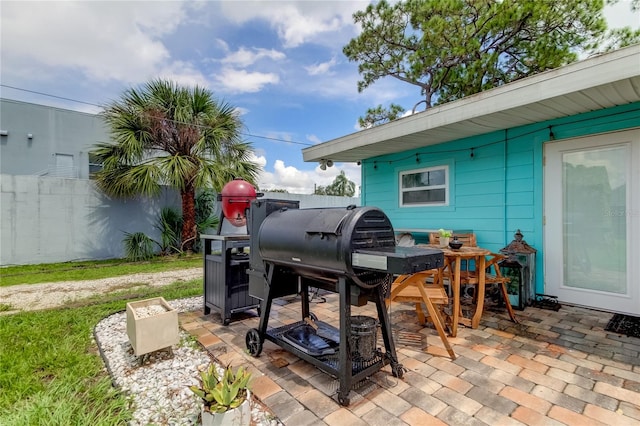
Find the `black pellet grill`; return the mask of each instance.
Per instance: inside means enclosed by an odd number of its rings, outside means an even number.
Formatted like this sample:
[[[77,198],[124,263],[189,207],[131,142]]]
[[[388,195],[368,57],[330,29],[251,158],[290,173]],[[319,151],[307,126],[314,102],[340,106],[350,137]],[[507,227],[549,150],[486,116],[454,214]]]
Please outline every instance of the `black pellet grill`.
[[[253,201],[250,208],[248,226],[251,242],[250,251],[249,294],[262,301],[259,327],[248,331],[246,338],[247,350],[254,356],[260,356],[265,338],[339,380],[338,403],[349,406],[352,387],[390,363],[393,376],[402,378],[404,369],[398,361],[384,300],[389,293],[394,274],[404,274],[441,267],[444,261],[442,251],[412,247],[396,247],[393,228],[387,216],[379,209],[372,207],[362,207],[299,209],[297,202],[264,199]],[[339,293],[339,329],[319,320],[309,309],[310,287]],[[277,298],[293,295],[301,294],[301,320],[295,323],[275,328],[268,327],[272,302]],[[370,346],[359,332],[370,327],[366,320],[372,317],[351,316],[351,306],[363,306],[369,302],[376,304],[378,318],[374,327],[380,326],[385,350],[379,348],[365,349]]]

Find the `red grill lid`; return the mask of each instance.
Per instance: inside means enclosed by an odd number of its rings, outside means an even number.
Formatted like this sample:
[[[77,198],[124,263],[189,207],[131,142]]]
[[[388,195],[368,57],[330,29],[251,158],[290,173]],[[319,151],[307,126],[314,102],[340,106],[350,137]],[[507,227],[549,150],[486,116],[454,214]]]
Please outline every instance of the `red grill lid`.
[[[254,187],[246,181],[240,178],[237,178],[225,184],[221,192],[222,209],[224,217],[228,219],[231,224],[237,227],[245,225],[246,221],[245,211],[249,208],[251,201],[257,198],[257,194]]]

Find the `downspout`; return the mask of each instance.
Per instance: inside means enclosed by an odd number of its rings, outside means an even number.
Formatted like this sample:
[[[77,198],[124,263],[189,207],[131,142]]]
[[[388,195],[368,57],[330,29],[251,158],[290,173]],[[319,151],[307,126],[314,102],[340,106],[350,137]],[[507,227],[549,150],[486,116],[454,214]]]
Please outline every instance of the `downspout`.
[[[508,241],[507,230],[507,151],[508,133],[508,129],[505,129],[505,134],[503,154],[503,232],[504,244],[506,245]]]
[[[364,191],[365,185],[365,174],[366,164],[364,160],[363,159],[360,163],[361,169],[361,174],[360,195],[360,206],[365,206],[366,204],[366,199]]]

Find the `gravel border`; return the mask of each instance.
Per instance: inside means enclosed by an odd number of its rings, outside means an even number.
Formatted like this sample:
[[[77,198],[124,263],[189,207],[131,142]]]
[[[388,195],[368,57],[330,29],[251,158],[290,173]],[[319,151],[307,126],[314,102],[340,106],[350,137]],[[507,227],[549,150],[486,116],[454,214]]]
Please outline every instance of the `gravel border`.
[[[191,425],[198,424],[201,405],[200,400],[187,387],[196,384],[199,371],[205,370],[212,361],[207,351],[194,341],[190,334],[182,330],[178,331],[180,342],[169,350],[158,351],[139,357],[135,356],[126,332],[126,312],[122,311],[111,315],[100,321],[94,329],[94,337],[107,369],[115,386],[129,395],[130,401],[135,410],[130,426],[142,426],[150,424],[175,425]],[[252,400],[252,425],[263,426],[283,425],[256,402]],[[171,306],[180,312],[194,311],[203,308],[203,296],[167,301]]]

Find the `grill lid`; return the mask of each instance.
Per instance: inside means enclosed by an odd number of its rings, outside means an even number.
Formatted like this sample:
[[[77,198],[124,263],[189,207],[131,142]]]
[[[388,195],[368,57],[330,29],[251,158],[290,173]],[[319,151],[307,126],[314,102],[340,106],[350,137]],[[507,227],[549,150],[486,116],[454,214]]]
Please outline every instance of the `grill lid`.
[[[342,225],[346,217],[350,215],[350,210],[354,210],[355,206],[349,206],[345,209],[329,209],[323,210],[322,214],[315,216],[308,224],[306,228],[307,233],[333,234],[337,235],[341,235],[341,231]]]

